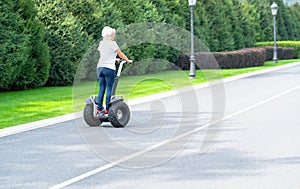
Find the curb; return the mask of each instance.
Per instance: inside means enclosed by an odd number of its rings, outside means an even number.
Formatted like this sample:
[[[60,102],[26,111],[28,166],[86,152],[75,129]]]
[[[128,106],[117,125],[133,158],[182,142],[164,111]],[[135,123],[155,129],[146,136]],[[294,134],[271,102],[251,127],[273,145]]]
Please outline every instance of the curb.
[[[52,118],[50,118],[42,120],[24,124],[19,125],[6,128],[0,130],[0,138],[2,137],[20,133],[48,126],[64,122],[69,121],[75,119],[75,115],[76,114],[73,113],[69,114]]]
[[[0,129],[0,138],[3,137],[28,131],[53,125],[76,119],[82,117],[82,111],[78,112],[56,117],[24,124],[11,127],[2,129]],[[219,83],[221,82],[226,83],[253,76],[262,74],[295,66],[300,65],[300,62],[295,62],[297,63],[292,63],[284,65],[252,72],[226,78],[208,83],[199,84],[192,87],[195,90],[208,87],[214,84],[215,83]],[[169,92],[165,92],[148,96],[146,97],[142,97],[128,102],[129,106],[130,106],[151,101],[175,95],[177,93],[174,91],[167,91]],[[190,88],[191,88],[191,86],[179,90],[184,90]]]

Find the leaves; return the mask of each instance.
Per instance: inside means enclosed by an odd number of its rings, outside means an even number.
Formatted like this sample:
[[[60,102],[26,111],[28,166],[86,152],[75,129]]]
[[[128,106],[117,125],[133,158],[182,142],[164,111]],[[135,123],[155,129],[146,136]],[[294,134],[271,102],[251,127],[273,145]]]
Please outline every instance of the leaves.
[[[21,89],[33,88],[43,86],[48,78],[49,58],[48,46],[46,45],[44,31],[44,25],[36,18],[37,14],[37,9],[36,11],[31,0],[17,0],[13,1],[9,0],[2,0],[0,6],[1,11],[0,26],[0,31],[1,35],[0,40],[0,57],[1,55],[0,64],[0,69],[1,73],[0,78],[0,90]],[[42,74],[38,74],[39,70]]]

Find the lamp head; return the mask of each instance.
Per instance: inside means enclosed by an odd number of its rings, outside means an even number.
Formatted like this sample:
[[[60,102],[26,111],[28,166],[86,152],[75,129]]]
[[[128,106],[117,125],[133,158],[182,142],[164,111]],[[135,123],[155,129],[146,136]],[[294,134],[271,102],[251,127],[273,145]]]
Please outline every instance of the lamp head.
[[[188,0],[189,6],[195,6],[196,4],[196,0]]]
[[[274,1],[272,5],[271,4],[272,15],[275,16],[277,15],[278,7],[278,6]]]

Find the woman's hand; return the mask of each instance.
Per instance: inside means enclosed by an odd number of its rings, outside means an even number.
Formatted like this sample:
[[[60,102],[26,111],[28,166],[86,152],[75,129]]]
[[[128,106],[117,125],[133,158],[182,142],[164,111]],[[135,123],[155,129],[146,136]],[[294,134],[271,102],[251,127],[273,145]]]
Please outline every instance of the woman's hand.
[[[126,55],[119,49],[116,51],[118,56],[124,60],[129,64],[133,63],[133,61],[128,59]]]

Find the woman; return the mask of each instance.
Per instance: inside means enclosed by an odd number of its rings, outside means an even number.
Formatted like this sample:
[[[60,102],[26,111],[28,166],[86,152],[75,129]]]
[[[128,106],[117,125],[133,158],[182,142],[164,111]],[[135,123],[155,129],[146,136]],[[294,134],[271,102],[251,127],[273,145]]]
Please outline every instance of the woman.
[[[116,31],[112,28],[107,26],[103,28],[102,33],[103,40],[99,43],[98,49],[100,53],[100,58],[97,65],[97,73],[100,87],[98,95],[98,101],[97,116],[103,116],[103,115],[108,113],[109,106],[108,106],[110,102],[113,84],[114,84],[114,80],[116,75],[116,68],[115,63],[117,59],[116,58],[117,55],[128,63],[132,63],[132,60],[129,60],[123,53],[120,49],[116,42],[114,40]],[[103,105],[103,101],[105,90],[106,92],[106,106],[104,109]]]

